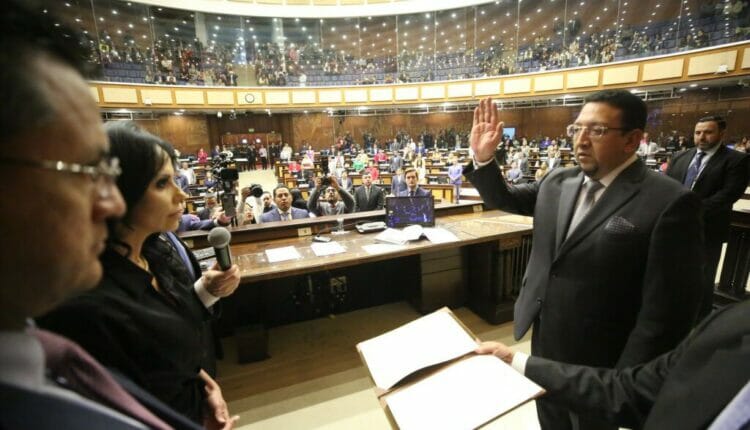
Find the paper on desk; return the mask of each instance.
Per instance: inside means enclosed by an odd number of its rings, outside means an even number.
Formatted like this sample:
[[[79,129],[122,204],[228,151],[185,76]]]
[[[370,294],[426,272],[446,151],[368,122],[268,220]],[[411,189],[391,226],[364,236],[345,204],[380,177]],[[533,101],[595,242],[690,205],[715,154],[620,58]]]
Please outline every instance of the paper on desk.
[[[449,313],[437,311],[381,335],[357,344],[377,387],[385,390],[389,389],[402,379],[417,370],[453,359],[473,351],[477,346],[476,342]]]
[[[362,249],[369,254],[378,254],[382,253],[395,252],[404,249],[405,247],[404,245],[382,244],[370,244],[368,245],[363,245]]]
[[[334,241],[326,243],[312,243],[311,248],[317,257],[332,255],[345,252],[345,248],[339,243]]]
[[[441,243],[454,242],[460,240],[452,232],[440,227],[433,228],[424,228],[423,233],[431,243],[437,244]]]
[[[516,371],[497,357],[490,355],[477,355],[453,364],[445,369],[387,396],[386,401],[400,430],[445,428],[456,429],[474,429],[537,396],[543,392],[542,388]]]
[[[266,255],[269,263],[273,263],[302,258],[294,246],[285,247],[270,249],[265,250]]]

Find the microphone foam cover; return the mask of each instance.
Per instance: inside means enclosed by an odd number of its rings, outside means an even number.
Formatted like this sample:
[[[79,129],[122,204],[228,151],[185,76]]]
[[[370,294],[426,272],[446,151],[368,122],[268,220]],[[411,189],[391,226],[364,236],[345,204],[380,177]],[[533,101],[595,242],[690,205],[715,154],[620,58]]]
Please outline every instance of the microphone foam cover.
[[[231,239],[231,234],[226,228],[222,227],[214,227],[210,232],[208,236],[208,241],[212,247],[217,248],[221,248],[226,247],[229,243]]]

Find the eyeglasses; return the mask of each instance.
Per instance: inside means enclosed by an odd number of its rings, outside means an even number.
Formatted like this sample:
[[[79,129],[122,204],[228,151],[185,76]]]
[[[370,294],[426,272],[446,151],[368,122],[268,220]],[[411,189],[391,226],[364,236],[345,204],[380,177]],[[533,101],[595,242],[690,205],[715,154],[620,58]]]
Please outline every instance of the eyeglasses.
[[[83,175],[87,176],[96,184],[97,188],[98,197],[105,199],[111,197],[112,193],[112,186],[121,173],[121,169],[119,166],[119,159],[116,157],[104,157],[95,165],[87,165],[62,161],[34,160],[19,159],[7,157],[0,157],[0,164],[23,166],[42,169]]]
[[[567,125],[567,135],[572,138],[584,131],[584,129],[588,131],[588,136],[595,139],[600,138],[604,135],[610,130],[628,130],[624,128],[619,128],[596,125],[589,127],[575,124]]]

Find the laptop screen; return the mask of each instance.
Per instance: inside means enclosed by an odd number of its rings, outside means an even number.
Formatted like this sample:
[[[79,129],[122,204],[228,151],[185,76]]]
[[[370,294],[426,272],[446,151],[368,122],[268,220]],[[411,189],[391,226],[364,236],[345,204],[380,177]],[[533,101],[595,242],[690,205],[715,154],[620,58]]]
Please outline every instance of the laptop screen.
[[[416,224],[424,226],[435,226],[434,203],[434,198],[431,194],[430,196],[400,197],[387,197],[385,206],[386,212],[385,220],[388,227],[397,228]]]

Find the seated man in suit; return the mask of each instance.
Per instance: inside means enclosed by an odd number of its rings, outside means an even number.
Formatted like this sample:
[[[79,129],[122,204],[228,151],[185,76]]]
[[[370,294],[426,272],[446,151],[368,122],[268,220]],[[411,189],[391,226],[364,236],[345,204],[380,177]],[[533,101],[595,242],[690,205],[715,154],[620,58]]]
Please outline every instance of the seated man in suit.
[[[365,172],[362,176],[363,185],[359,186],[356,190],[354,195],[355,207],[354,212],[360,212],[374,210],[382,210],[384,206],[384,192],[378,185],[373,185],[371,175]]]
[[[724,308],[708,317],[684,340],[674,349],[659,356],[644,364],[616,370],[567,364],[517,352],[498,342],[484,342],[476,351],[485,354],[492,353],[547,390],[544,398],[568,410],[598,417],[620,427],[650,429],[735,429],[748,429],[750,413],[747,406],[750,402],[750,347],[748,340],[750,329],[750,300]]]
[[[12,0],[4,3],[0,23],[6,45],[0,54],[0,65],[5,77],[0,83],[4,100],[12,109],[4,109],[0,115],[2,154],[13,154],[0,157],[0,176],[3,182],[15,184],[4,192],[5,202],[14,202],[14,209],[1,211],[4,240],[23,246],[3,246],[0,252],[0,266],[5,278],[0,284],[0,429],[65,429],[82,428],[137,429],[198,428],[194,424],[177,414],[131,382],[117,378],[77,345],[68,339],[36,328],[30,319],[50,311],[70,296],[95,287],[102,276],[102,267],[98,258],[106,239],[106,222],[125,213],[124,201],[114,182],[119,172],[117,161],[110,158],[108,141],[103,129],[99,111],[87,83],[79,73],[84,70],[86,53],[80,49],[76,38],[64,37],[75,33],[50,15],[40,13],[42,6],[27,0]],[[51,204],[55,211],[44,210]]]
[[[404,179],[407,186],[406,190],[404,190],[397,194],[397,196],[427,196],[431,195],[430,191],[419,187],[419,176],[417,171],[414,167],[410,167],[404,170]]]
[[[326,178],[329,185],[323,185],[323,178],[315,177],[315,187],[310,195],[307,204],[308,211],[318,216],[331,215],[336,215],[353,212],[355,204],[353,197],[340,186],[335,178],[331,177]],[[321,193],[324,193],[325,201],[320,201]]]
[[[262,223],[278,221],[283,221],[295,219],[301,219],[309,217],[308,211],[303,209],[292,207],[292,196],[288,187],[284,185],[278,185],[273,191],[274,198],[277,208],[268,212],[263,213],[260,219]]]

